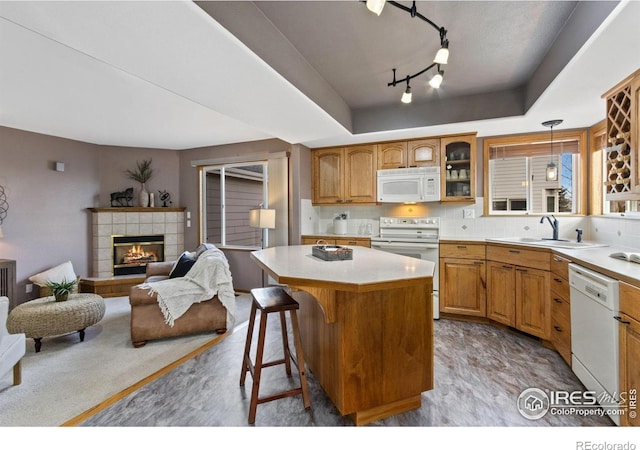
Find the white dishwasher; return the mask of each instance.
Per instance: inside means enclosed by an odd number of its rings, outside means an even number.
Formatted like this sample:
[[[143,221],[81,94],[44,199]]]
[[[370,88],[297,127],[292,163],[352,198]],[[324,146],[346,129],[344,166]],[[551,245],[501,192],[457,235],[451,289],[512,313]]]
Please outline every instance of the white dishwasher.
[[[618,366],[618,321],[613,317],[618,315],[619,307],[619,281],[572,263],[569,267],[571,317],[572,370],[589,391],[597,392],[598,402],[605,408],[616,408],[619,395]],[[619,418],[615,413],[608,416],[619,426]]]

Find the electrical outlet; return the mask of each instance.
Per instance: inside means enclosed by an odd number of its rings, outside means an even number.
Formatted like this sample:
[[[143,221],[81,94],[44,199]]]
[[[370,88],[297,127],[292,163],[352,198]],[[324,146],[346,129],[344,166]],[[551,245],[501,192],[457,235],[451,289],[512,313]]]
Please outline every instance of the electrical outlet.
[[[32,293],[33,289],[33,284],[26,284],[26,293]]]
[[[463,210],[463,218],[467,219],[471,219],[475,218],[475,213],[474,209],[470,208],[466,208],[464,209]]]

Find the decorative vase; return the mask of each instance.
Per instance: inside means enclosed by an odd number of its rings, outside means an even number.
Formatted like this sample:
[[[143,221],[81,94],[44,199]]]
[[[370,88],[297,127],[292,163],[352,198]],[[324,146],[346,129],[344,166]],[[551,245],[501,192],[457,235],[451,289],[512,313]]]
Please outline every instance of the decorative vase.
[[[149,195],[148,191],[146,191],[145,183],[141,183],[141,189],[139,193],[139,206],[142,207],[148,207],[149,205]]]
[[[67,292],[64,293],[54,294],[55,300],[57,302],[66,301],[68,298],[69,293]]]

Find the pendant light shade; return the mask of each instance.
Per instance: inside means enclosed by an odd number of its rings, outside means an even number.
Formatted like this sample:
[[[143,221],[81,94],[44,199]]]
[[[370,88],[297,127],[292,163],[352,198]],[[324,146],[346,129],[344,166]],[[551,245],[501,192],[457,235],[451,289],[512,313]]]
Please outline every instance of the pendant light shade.
[[[558,168],[553,159],[554,155],[553,150],[553,127],[559,125],[564,121],[561,119],[556,119],[543,122],[542,125],[550,128],[551,137],[550,138],[550,149],[551,157],[549,162],[546,167],[546,181],[558,181]]]

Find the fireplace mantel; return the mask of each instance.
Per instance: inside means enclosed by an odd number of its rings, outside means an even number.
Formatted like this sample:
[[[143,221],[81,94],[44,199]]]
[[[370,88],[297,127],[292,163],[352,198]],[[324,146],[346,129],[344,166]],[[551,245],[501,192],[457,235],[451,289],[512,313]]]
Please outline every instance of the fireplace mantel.
[[[98,207],[87,209],[91,216],[93,242],[92,277],[103,278],[113,277],[113,247],[112,236],[164,235],[164,257],[166,261],[177,260],[184,248],[185,207]]]
[[[99,207],[95,208],[87,208],[91,212],[111,212],[109,213],[118,212],[158,212],[184,212],[186,208],[182,207]]]

